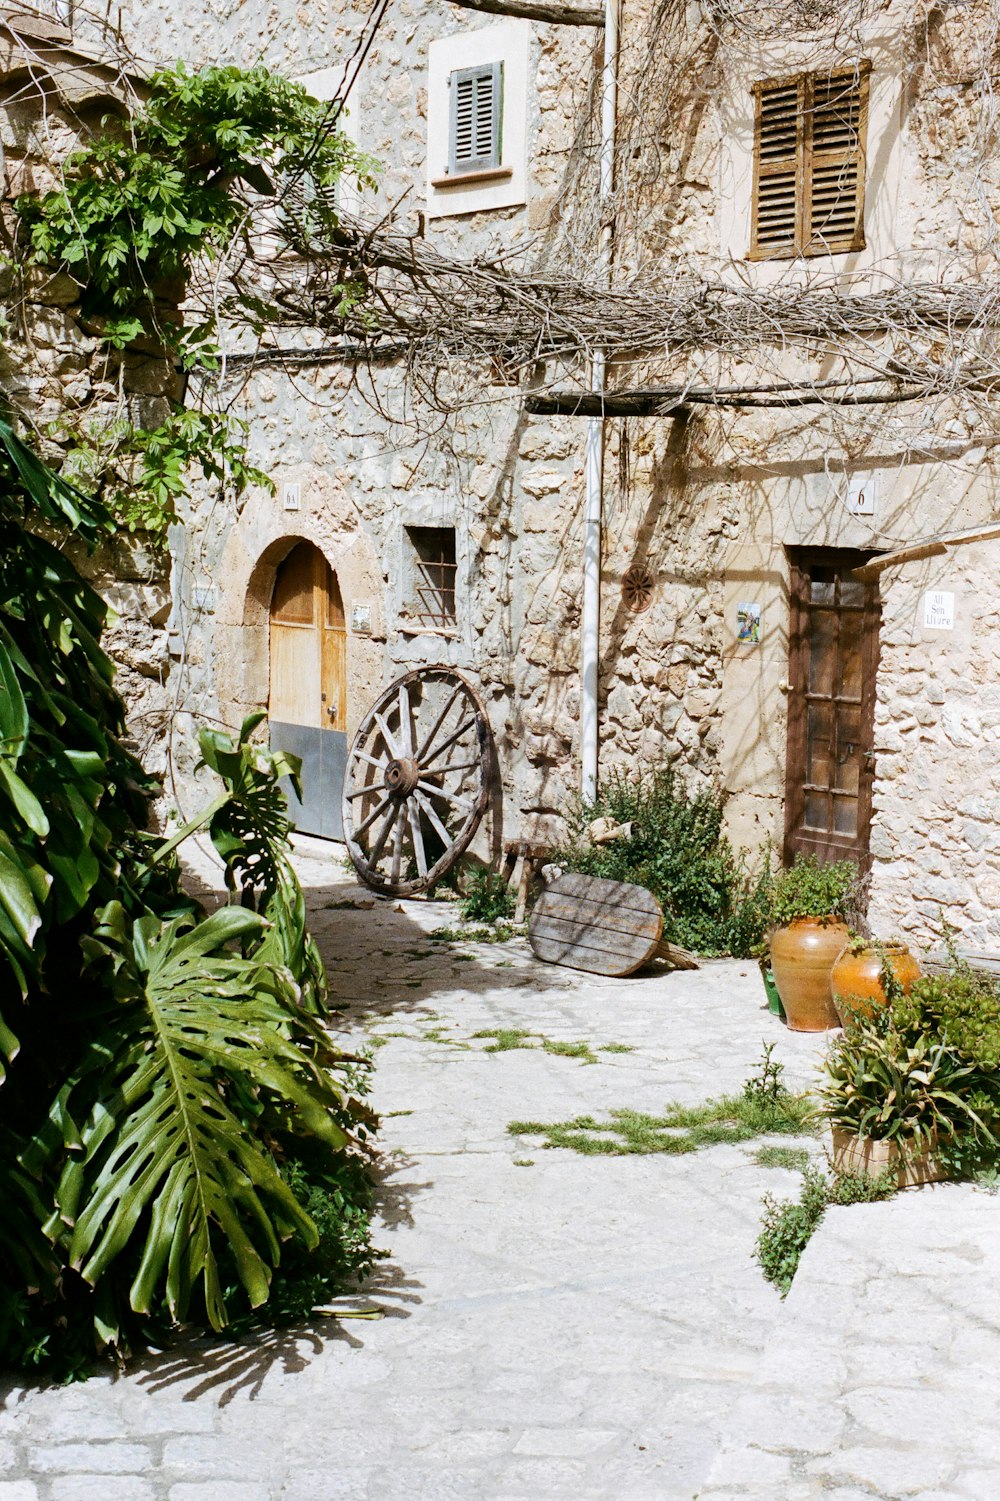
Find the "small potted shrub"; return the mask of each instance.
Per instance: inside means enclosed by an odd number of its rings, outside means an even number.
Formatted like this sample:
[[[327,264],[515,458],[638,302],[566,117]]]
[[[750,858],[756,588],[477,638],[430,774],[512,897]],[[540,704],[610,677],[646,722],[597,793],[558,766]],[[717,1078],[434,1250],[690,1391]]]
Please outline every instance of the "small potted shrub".
[[[874,1006],[884,1007],[892,1000],[909,993],[914,983],[921,975],[920,965],[905,943],[898,940],[877,941],[852,934],[850,941],[838,957],[831,970],[831,986],[834,1005],[843,1025],[855,1015],[870,1016]]]
[[[858,902],[858,871],[851,861],[820,864],[811,856],[799,856],[791,867],[776,874],[771,897],[771,914],[773,926],[770,936],[771,967],[790,1030],[821,1031],[841,1024],[832,999],[830,975],[834,962],[851,936],[847,921]]]
[[[849,1022],[828,1053],[818,1099],[833,1131],[833,1166],[838,1172],[877,1174],[892,1171],[901,1187],[953,1176],[968,1176],[990,1164],[996,1154],[997,1087],[995,1070],[954,1044],[948,1031],[939,1031],[935,1004],[950,987],[950,981],[919,979],[910,994]],[[975,1051],[979,1051],[975,1022],[965,1032]],[[966,996],[953,997],[959,1010],[964,1007]]]

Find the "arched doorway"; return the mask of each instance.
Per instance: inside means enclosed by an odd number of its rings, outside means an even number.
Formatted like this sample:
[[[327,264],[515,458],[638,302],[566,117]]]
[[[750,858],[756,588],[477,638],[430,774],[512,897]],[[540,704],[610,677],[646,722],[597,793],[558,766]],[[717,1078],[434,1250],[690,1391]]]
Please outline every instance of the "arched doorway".
[[[343,604],[336,576],[318,549],[309,542],[299,542],[278,567],[270,607],[270,667],[269,714],[271,746],[301,757],[303,798],[301,804],[289,788],[289,809],[293,824],[302,832],[342,839],[341,800],[347,747],[346,634]]]

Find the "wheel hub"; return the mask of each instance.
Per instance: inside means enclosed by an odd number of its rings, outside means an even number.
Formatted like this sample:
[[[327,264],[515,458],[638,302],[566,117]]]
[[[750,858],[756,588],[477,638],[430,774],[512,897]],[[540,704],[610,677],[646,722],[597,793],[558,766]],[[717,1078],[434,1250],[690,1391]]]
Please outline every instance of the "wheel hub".
[[[385,772],[385,786],[392,796],[401,799],[408,797],[415,790],[421,772],[416,761],[411,758],[394,758],[388,762]]]

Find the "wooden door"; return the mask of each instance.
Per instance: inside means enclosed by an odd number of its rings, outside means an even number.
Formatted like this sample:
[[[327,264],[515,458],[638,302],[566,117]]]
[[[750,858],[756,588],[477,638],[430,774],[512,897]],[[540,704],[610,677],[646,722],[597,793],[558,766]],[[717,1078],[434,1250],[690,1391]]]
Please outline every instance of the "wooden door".
[[[831,549],[797,550],[792,555],[790,634],[785,857],[789,864],[797,852],[813,854],[822,861],[850,858],[867,867],[872,805],[874,711],[880,611],[876,585],[855,580],[851,572],[869,559],[870,554]]]
[[[269,712],[271,748],[288,751],[302,759],[302,801],[289,789],[290,812],[294,825],[303,832],[341,839],[341,798],[346,752],[347,705],[346,696],[346,635],[343,604],[337,580],[322,554],[310,543],[297,543],[277,571],[270,610],[270,677]]]

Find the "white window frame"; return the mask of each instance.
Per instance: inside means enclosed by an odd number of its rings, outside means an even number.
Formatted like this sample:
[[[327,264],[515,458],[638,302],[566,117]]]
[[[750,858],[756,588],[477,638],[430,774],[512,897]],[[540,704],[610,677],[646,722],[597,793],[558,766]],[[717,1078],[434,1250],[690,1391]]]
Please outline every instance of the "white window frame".
[[[527,142],[529,55],[532,23],[512,18],[482,29],[436,38],[430,44],[428,58],[428,105],[427,210],[429,219],[523,205],[527,200]],[[490,73],[493,78],[494,126],[490,158],[481,156],[460,162],[456,148],[456,87],[459,79]]]

